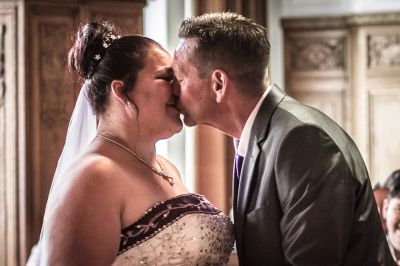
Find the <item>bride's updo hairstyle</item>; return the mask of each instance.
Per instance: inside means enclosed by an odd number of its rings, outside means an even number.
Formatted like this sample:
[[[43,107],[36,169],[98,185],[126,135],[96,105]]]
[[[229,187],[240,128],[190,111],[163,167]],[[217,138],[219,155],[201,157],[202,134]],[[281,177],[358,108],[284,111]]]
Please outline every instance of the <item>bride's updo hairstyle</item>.
[[[114,26],[109,22],[92,22],[84,25],[81,25],[76,35],[75,43],[69,52],[68,59],[68,66],[70,70],[77,72],[82,79],[88,81],[89,91],[88,95],[89,101],[93,109],[98,113],[103,111],[106,98],[109,92],[112,80],[122,80],[124,84],[123,92],[126,93],[133,89],[137,78],[138,72],[144,68],[149,49],[154,46],[164,50],[158,43],[151,39],[138,35],[120,37]]]

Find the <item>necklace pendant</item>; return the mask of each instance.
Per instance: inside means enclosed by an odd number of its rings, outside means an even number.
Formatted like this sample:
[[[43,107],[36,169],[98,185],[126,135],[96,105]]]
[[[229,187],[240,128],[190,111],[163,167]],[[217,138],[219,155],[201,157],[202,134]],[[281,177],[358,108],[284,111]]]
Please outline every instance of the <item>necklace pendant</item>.
[[[170,177],[168,177],[168,180],[167,180],[171,186],[174,186],[175,184],[174,179]]]

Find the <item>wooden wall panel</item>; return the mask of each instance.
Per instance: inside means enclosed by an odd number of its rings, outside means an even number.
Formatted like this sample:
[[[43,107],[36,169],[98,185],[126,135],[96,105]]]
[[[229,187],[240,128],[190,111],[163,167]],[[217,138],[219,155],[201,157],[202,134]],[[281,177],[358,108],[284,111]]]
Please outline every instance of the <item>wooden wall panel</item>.
[[[81,22],[101,20],[108,20],[114,23],[121,31],[121,35],[126,35],[141,34],[143,31],[143,23],[142,12],[143,4],[137,3],[129,3],[131,4],[123,3],[116,5],[111,2],[105,3],[90,3],[86,5],[81,7]]]
[[[370,157],[371,161],[370,170],[371,176],[379,180],[383,180],[389,176],[393,171],[400,168],[400,124],[399,120],[400,108],[400,86],[389,89],[371,89],[369,98],[370,110],[369,130],[370,140]]]
[[[348,127],[348,120],[352,118],[347,115],[348,103],[347,105],[348,85],[347,80],[348,74],[347,49],[348,37],[346,32],[342,30],[333,30],[328,32],[321,30],[313,30],[305,32],[287,32],[285,44],[285,66],[286,90],[288,94],[302,102],[321,110],[333,119],[344,128]]]
[[[28,116],[29,142],[30,153],[28,181],[32,190],[28,220],[31,231],[30,245],[36,243],[39,235],[48,194],[55,168],[64,143],[69,120],[74,104],[75,93],[66,66],[68,51],[71,45],[71,35],[75,28],[75,19],[69,15],[74,10],[68,10],[68,12],[51,16],[33,12],[30,17],[30,34],[29,38],[31,44],[29,66],[30,80],[27,84],[27,90],[29,110]]]
[[[27,203],[28,249],[37,242],[40,233],[44,211],[51,183],[64,142],[69,121],[81,83],[77,77],[67,72],[67,58],[68,52],[73,42],[73,37],[79,25],[94,20],[109,20],[122,30],[122,34],[135,34],[142,33],[142,11],[145,1],[69,1],[55,0],[50,2],[30,0],[27,4],[26,20],[27,32],[27,83],[27,145],[28,149],[27,160]]]
[[[365,92],[368,96],[366,100],[366,104],[368,112],[368,129],[367,133],[369,137],[368,153],[370,160],[370,175],[376,180],[384,180],[395,170],[400,169],[400,119],[396,119],[400,111],[400,38],[400,20],[398,26],[390,25],[383,27],[370,26],[365,28],[364,41],[366,44],[366,75]]]
[[[196,150],[200,151],[196,157],[197,158],[196,167],[197,165],[196,174],[196,190],[203,194],[218,208],[226,213],[229,213],[231,206],[229,201],[231,187],[226,184],[228,174],[224,162],[226,162],[226,155],[224,152],[226,144],[226,136],[212,128],[205,126],[199,126],[197,130],[196,139]]]
[[[359,148],[369,170],[372,183],[383,182],[393,170],[400,169],[400,140],[400,121],[396,116],[400,110],[399,86],[400,82],[400,13],[389,13],[385,14],[371,14],[335,17],[290,19],[282,20],[285,33],[285,77],[289,94],[302,101],[320,109],[329,115],[340,124],[352,136]]]
[[[235,12],[250,18],[257,23],[265,26],[267,21],[266,15],[267,13],[267,0],[197,0],[196,13],[199,15],[204,13],[213,12],[221,12],[226,11]]]
[[[16,71],[17,67],[16,56],[16,30],[15,26],[17,17],[16,10],[14,5],[3,4],[0,8],[0,265],[16,265],[18,262],[18,251],[19,226],[18,221],[19,217],[18,194],[18,179],[17,164],[18,159],[17,146],[17,82]]]

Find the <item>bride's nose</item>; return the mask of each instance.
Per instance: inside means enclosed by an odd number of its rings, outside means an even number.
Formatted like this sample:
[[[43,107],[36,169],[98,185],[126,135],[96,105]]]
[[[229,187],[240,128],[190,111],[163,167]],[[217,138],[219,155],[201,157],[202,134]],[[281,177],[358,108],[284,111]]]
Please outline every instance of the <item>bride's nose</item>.
[[[179,82],[175,79],[177,78],[174,78],[171,84],[172,90],[172,92],[174,96],[180,96],[180,87]]]

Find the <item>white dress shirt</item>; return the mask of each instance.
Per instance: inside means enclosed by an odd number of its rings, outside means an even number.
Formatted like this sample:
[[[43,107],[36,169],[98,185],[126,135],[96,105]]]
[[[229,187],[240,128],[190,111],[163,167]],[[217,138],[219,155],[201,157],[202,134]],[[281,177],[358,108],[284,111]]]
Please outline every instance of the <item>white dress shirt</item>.
[[[269,92],[272,86],[270,84],[259,100],[248,118],[246,122],[241,135],[239,141],[236,139],[234,139],[234,143],[236,151],[240,156],[245,157],[249,143],[251,130],[258,112],[262,103]]]

